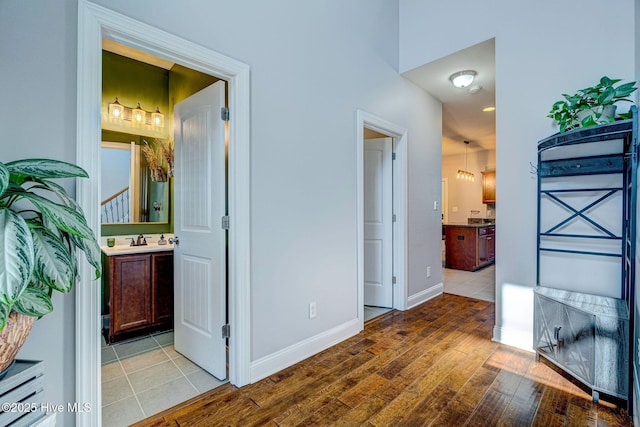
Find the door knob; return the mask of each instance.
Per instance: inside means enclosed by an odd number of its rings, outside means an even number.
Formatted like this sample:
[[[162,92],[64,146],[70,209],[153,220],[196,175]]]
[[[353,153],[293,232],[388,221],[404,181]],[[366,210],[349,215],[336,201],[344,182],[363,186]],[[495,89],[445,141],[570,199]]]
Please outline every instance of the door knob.
[[[173,237],[168,239],[168,240],[170,244],[180,245],[179,244],[179,237],[177,236]]]

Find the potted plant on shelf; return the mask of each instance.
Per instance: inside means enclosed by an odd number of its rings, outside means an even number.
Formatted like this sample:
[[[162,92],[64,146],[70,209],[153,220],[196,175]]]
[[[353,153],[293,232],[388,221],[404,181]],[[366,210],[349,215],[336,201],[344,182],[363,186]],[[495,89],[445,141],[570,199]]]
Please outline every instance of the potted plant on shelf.
[[[554,103],[547,117],[554,119],[558,124],[560,133],[576,128],[593,126],[613,121],[617,118],[625,119],[630,117],[628,113],[619,114],[616,118],[615,112],[618,102],[633,102],[627,97],[637,89],[634,81],[616,86],[622,79],[611,79],[604,75],[595,86],[580,89],[573,94],[561,94],[565,99]]]
[[[62,187],[50,179],[62,178],[89,177],[82,168],[66,162],[44,159],[25,159],[0,164],[0,372],[6,372],[29,333],[35,319],[50,313],[53,309],[51,298],[53,291],[68,293],[72,288],[77,276],[76,250],[83,252],[87,260],[95,269],[96,279],[101,275],[100,249],[81,209]]]

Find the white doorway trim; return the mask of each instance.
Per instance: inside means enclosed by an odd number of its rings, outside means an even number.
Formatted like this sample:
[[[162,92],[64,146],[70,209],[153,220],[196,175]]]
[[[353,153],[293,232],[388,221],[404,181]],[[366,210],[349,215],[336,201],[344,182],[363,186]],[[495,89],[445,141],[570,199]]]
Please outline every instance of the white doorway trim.
[[[229,263],[229,321],[233,333],[229,341],[229,379],[232,384],[240,386],[250,383],[250,152],[250,91],[249,66],[193,43],[85,0],[79,0],[78,9],[77,117],[77,161],[92,178],[76,181],[76,198],[86,215],[89,224],[99,237],[100,170],[102,54],[102,39],[106,38],[228,81],[229,88],[229,106],[232,118],[229,123],[229,214],[230,218]],[[76,401],[91,405],[92,411],[76,414],[77,426],[101,426],[100,323],[100,285],[94,279],[89,265],[82,261],[79,266],[79,284],[75,287],[76,333],[75,359],[76,363]]]
[[[393,165],[393,202],[396,218],[393,235],[393,271],[396,278],[396,284],[394,288],[393,301],[394,309],[405,310],[407,306],[407,238],[407,130],[386,120],[361,110],[356,110],[356,142],[357,206],[356,210],[357,238],[357,260],[358,318],[361,323],[361,329],[364,325],[364,166],[364,127],[394,138],[394,149],[396,156]]]

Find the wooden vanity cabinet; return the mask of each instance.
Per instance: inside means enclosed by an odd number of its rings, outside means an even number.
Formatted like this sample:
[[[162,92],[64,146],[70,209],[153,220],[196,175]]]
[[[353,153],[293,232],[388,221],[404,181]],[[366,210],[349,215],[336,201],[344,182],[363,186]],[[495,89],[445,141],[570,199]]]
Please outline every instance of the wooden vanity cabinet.
[[[171,328],[173,317],[173,281],[174,277],[173,262],[173,253],[169,252],[153,254],[151,259],[152,263],[152,268],[151,272],[152,276],[152,293],[151,297],[152,307],[151,311],[152,317],[152,323],[156,325],[167,325]]]
[[[173,312],[173,252],[159,252],[155,253],[120,255],[107,257],[110,293],[110,319],[109,342],[115,342],[123,339],[132,338],[153,331],[160,331],[172,328]]]
[[[491,171],[489,172],[482,172],[482,203],[487,204],[496,204],[496,171]]]

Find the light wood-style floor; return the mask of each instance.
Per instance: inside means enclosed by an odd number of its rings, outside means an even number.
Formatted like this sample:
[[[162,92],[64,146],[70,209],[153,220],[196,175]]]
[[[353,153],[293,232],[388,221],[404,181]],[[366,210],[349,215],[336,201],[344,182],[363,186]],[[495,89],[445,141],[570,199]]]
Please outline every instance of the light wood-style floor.
[[[450,294],[445,294],[403,313],[395,311],[368,322],[363,332],[323,352],[254,384],[239,389],[228,384],[139,423],[135,426],[292,426],[297,425],[370,426],[632,426],[631,422],[623,410],[605,402],[593,403],[588,395],[543,363],[534,362],[534,354],[491,342],[494,319],[494,303]]]

